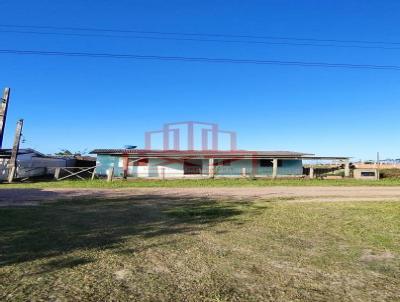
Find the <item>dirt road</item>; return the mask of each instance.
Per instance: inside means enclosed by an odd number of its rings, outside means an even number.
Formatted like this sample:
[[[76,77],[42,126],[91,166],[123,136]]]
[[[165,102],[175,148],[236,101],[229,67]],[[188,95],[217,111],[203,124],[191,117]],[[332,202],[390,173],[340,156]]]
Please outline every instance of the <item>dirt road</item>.
[[[376,200],[396,200],[400,201],[400,187],[263,187],[227,188],[210,187],[206,188],[137,188],[115,189],[0,189],[0,206],[19,205],[36,205],[42,202],[49,202],[61,199],[88,198],[125,198],[142,196],[147,197],[162,198],[162,196],[193,197],[221,198],[226,199],[232,198],[237,199],[244,199],[253,198],[274,199],[281,198],[291,202],[314,201],[339,201],[352,200],[350,201],[363,200],[367,201]]]

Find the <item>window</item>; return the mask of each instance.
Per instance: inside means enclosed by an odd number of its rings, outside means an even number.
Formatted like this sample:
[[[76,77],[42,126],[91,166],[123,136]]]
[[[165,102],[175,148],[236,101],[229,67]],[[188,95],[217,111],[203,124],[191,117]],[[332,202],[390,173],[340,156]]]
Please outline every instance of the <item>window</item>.
[[[258,162],[260,162],[260,167],[272,167],[273,165],[272,160],[262,159]]]
[[[215,165],[218,166],[230,166],[231,164],[231,160],[227,159],[219,159],[215,160]]]
[[[258,162],[260,163],[260,167],[273,167],[273,161],[269,159],[262,159]],[[278,167],[282,167],[283,160],[282,162],[282,160],[278,160]]]
[[[363,172],[361,172],[361,176],[364,177],[375,177],[375,172],[365,171]]]

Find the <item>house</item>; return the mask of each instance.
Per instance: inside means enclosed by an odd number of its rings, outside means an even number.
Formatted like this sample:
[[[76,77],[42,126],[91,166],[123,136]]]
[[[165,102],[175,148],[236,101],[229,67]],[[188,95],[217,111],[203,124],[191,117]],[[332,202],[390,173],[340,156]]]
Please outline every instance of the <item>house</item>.
[[[40,152],[33,149],[28,148],[26,149],[19,149],[17,157],[17,163],[16,178],[27,178],[31,177],[44,176],[54,174],[54,169],[58,167],[67,167],[75,165],[75,159],[71,158],[66,158],[51,156],[46,155]],[[0,149],[0,181],[7,179],[8,173],[8,164],[11,157],[12,149]]]
[[[285,151],[252,151],[244,150],[224,151],[202,150],[160,150],[138,149],[97,149],[90,152],[97,155],[97,166],[96,173],[99,175],[106,175],[108,169],[113,168],[115,176],[124,177],[179,178],[202,177],[239,177],[243,176],[266,177],[299,177],[303,176],[303,160],[308,158],[313,154]]]

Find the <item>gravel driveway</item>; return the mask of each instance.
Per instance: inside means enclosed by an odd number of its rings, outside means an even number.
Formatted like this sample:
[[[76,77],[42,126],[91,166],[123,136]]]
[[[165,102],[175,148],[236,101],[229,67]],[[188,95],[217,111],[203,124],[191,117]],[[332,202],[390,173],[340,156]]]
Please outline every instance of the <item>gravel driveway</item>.
[[[353,201],[360,200],[396,200],[400,201],[400,187],[291,187],[280,187],[272,187],[220,188],[216,187],[202,188],[137,188],[115,189],[0,189],[0,206],[21,205],[36,205],[42,202],[49,202],[61,199],[72,199],[81,197],[100,198],[125,198],[142,196],[147,197],[151,196],[156,197],[168,196],[222,198],[226,199],[229,198],[241,199],[254,198],[272,199],[281,198],[291,202],[312,201],[342,201],[349,200]]]

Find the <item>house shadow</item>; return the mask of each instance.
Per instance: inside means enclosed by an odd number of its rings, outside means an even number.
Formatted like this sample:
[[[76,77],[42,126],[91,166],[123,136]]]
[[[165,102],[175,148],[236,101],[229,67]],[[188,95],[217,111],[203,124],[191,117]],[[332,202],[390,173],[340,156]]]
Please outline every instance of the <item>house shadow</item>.
[[[37,206],[7,207],[0,207],[0,267],[5,265],[64,255],[77,250],[94,249],[102,250],[107,249],[124,249],[123,244],[129,237],[147,238],[172,234],[194,233],[207,227],[227,221],[236,221],[246,207],[251,207],[250,203],[239,201],[221,202],[208,197],[176,196],[153,194],[129,196],[113,198],[99,195],[93,198],[86,196],[69,200],[62,200],[66,196],[61,192],[57,193],[53,191],[48,194],[59,194],[57,202],[41,204]],[[71,267],[87,263],[88,259],[63,258],[49,263],[46,269],[52,270],[67,267]],[[46,193],[32,192],[39,195]],[[165,241],[171,239],[166,237]]]

